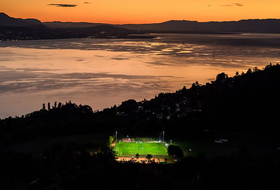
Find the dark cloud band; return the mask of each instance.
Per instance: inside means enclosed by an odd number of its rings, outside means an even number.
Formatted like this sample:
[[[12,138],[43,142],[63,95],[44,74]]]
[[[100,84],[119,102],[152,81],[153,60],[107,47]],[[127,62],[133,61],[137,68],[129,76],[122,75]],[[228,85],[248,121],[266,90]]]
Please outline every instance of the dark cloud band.
[[[74,4],[47,4],[50,6],[63,7],[75,7],[78,5]]]
[[[234,3],[234,5],[239,6],[245,6],[242,4],[238,3]]]
[[[236,6],[240,6],[238,7],[245,6],[243,4],[239,3],[235,3],[231,4],[221,5],[222,6],[227,7]]]

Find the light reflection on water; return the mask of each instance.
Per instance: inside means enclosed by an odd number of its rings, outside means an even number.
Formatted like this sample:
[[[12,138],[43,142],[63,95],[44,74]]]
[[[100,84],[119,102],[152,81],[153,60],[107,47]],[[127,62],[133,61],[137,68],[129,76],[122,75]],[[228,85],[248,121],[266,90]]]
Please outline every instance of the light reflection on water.
[[[94,110],[109,107],[131,98],[138,100],[149,99],[161,92],[171,92],[180,89],[184,86],[189,87],[193,82],[198,81],[202,84],[214,80],[218,73],[225,72],[231,76],[237,71],[241,72],[256,66],[261,68],[270,63],[277,63],[280,59],[280,35],[255,34],[227,35],[168,34],[157,34],[160,38],[135,40],[120,39],[76,39],[0,42],[0,118],[24,114],[41,108],[42,103],[58,101],[64,102],[70,100],[78,104],[89,104]]]

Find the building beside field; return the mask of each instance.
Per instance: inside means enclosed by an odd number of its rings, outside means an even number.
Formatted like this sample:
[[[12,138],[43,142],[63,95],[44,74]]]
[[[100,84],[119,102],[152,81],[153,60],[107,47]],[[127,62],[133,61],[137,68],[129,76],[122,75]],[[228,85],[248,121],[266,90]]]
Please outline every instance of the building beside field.
[[[138,158],[138,159],[134,157],[135,158],[127,157],[119,157],[115,160],[118,162],[125,162],[140,163],[144,164],[157,163],[164,163],[166,162],[165,158],[151,158],[150,160],[146,158]]]

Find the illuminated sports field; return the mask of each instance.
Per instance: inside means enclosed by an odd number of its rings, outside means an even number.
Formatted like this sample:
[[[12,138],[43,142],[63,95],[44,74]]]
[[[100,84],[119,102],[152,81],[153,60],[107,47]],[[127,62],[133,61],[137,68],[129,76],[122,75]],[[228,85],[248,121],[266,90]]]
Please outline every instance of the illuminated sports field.
[[[145,156],[148,154],[152,155],[153,156],[168,156],[168,153],[166,148],[163,143],[157,142],[143,142],[139,141],[133,142],[128,142],[118,141],[115,146],[113,150],[116,152],[117,156],[134,156],[138,153],[140,156],[141,157]]]

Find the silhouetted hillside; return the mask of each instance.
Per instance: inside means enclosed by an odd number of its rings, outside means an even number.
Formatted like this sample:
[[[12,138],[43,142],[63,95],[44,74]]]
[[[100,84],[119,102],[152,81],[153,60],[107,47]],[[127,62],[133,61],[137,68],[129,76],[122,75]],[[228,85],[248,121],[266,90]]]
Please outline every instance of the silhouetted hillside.
[[[280,100],[279,98],[280,94],[279,83],[280,85],[280,65],[272,66],[268,65],[264,71],[259,71],[257,68],[253,69],[249,69],[245,75],[239,76],[232,78],[226,78],[219,82],[215,82],[213,87],[207,86],[203,89],[209,92],[204,95],[208,96],[203,100],[204,102],[202,107],[203,113],[207,123],[213,123],[212,129],[214,129],[234,131],[257,134],[278,136],[280,133],[280,124],[276,121],[278,120]],[[210,88],[214,87],[214,89]]]
[[[233,21],[215,22],[202,22],[182,20],[173,20],[161,23],[143,24],[131,24],[115,25],[113,26],[124,28],[131,30],[146,32],[174,32],[207,33],[222,33],[241,32],[264,33],[280,33],[280,19],[250,19],[248,20]],[[86,28],[98,26],[102,28],[106,26],[109,27],[109,25],[105,24],[96,23],[78,22],[61,22],[57,21],[53,22],[46,22],[42,23],[36,19],[25,19],[13,18],[4,13],[0,13],[0,26],[20,26],[41,25],[48,26],[46,27],[59,29],[66,28],[70,29],[73,28]],[[113,30],[113,28],[106,28],[109,30]]]
[[[31,26],[36,27],[36,25],[38,25],[37,27],[45,28],[39,20],[35,19],[27,19],[15,18],[11,17],[4,13],[0,13],[0,26],[18,27],[26,27]]]
[[[270,189],[278,187],[280,155],[279,150],[279,138],[280,72],[280,65],[267,65],[262,71],[257,68],[250,69],[245,73],[237,74],[233,77],[229,77],[224,73],[218,74],[215,81],[202,85],[195,81],[189,90],[185,87],[173,93],[162,93],[150,100],[144,100],[140,102],[133,100],[124,101],[120,106],[114,106],[99,112],[93,112],[89,106],[76,105],[70,101],[65,103],[43,104],[41,110],[19,117],[0,120],[0,184],[3,190],[38,189],[70,190],[83,189],[110,189],[118,187],[124,189],[172,189],[176,190],[187,189],[195,190],[200,189]],[[212,141],[206,141],[208,146],[212,151],[214,146],[220,153],[224,144],[213,143],[216,134],[233,134],[227,132],[237,132],[240,136],[250,137],[254,134],[254,142],[250,144],[251,148],[247,146],[249,140],[229,139],[228,147],[232,152],[210,158],[203,152],[195,156],[186,156],[175,164],[136,164],[133,160],[128,162],[116,162],[114,152],[106,144],[99,144],[94,137],[90,142],[67,141],[69,143],[54,143],[50,146],[40,146],[41,155],[35,158],[31,152],[27,153],[12,151],[18,146],[26,144],[28,151],[32,151],[32,144],[38,142],[36,139],[42,139],[46,144],[50,143],[47,137],[61,137],[83,134],[111,134],[118,128],[118,133],[143,135],[147,136],[164,129],[168,135],[183,137],[187,142],[189,153],[194,149],[199,149],[206,137]],[[258,156],[251,155],[254,151],[259,152],[263,144],[268,144],[264,152]],[[191,144],[189,140],[193,138],[197,139],[196,144]]]
[[[133,30],[137,30],[153,32],[212,32],[210,33],[238,32],[273,33],[280,33],[280,19],[265,19],[261,20],[257,19],[253,19],[251,20],[230,21],[226,22],[208,22],[186,21],[187,20],[178,21],[174,20],[161,23],[147,24],[134,24],[120,25],[123,27]]]
[[[125,28],[115,26],[107,24],[78,23],[67,23],[61,24],[65,27],[61,27],[60,22],[55,22],[51,24],[51,28],[48,28],[44,25],[38,20],[34,19],[19,19],[10,17],[4,13],[0,13],[0,40],[27,40],[50,39],[78,38],[141,38],[153,38],[150,36],[139,36],[135,35],[131,36],[128,34],[139,34],[139,32],[130,30]]]
[[[175,20],[167,21],[162,23],[140,24],[132,24],[114,25],[121,27],[131,30],[138,30],[144,32],[176,32],[199,33],[222,33],[241,32],[264,33],[280,33],[280,19],[250,19],[248,20],[233,21],[215,22],[202,22],[183,20]],[[70,22],[47,22],[42,24],[52,28],[83,28],[100,25],[100,24],[96,23]]]
[[[32,26],[33,25],[41,25],[42,24],[40,20],[36,19],[30,19],[32,18],[28,19],[24,19],[18,18],[18,20],[21,20],[27,23]]]
[[[53,22],[43,22],[44,25],[50,28],[86,28],[95,26],[102,25],[101,23],[96,23],[80,22],[65,22],[55,21]]]
[[[119,33],[134,33],[130,30],[125,28],[113,26],[113,25],[102,24],[102,25],[95,26],[87,28],[87,30],[94,32],[101,32],[106,31],[104,32]]]
[[[191,88],[184,88],[173,93],[162,93],[149,101],[145,100],[138,102],[131,100],[125,101],[119,106],[115,106],[107,108],[102,111],[93,113],[89,106],[78,106],[69,102],[64,105],[60,103],[51,107],[49,104],[47,109],[44,104],[42,110],[31,113],[21,117],[4,119],[0,121],[1,135],[2,141],[18,140],[50,135],[62,135],[81,134],[119,130],[132,134],[145,135],[157,133],[158,131],[165,130],[170,134],[178,137],[188,131],[197,132],[204,131],[205,129],[254,134],[276,137],[280,134],[280,126],[278,120],[280,100],[280,91],[279,87],[280,81],[280,65],[269,65],[263,70],[256,68],[248,69],[247,73],[238,74],[233,77],[228,77],[225,73],[217,74],[217,80],[202,86],[197,82],[193,84]]]

